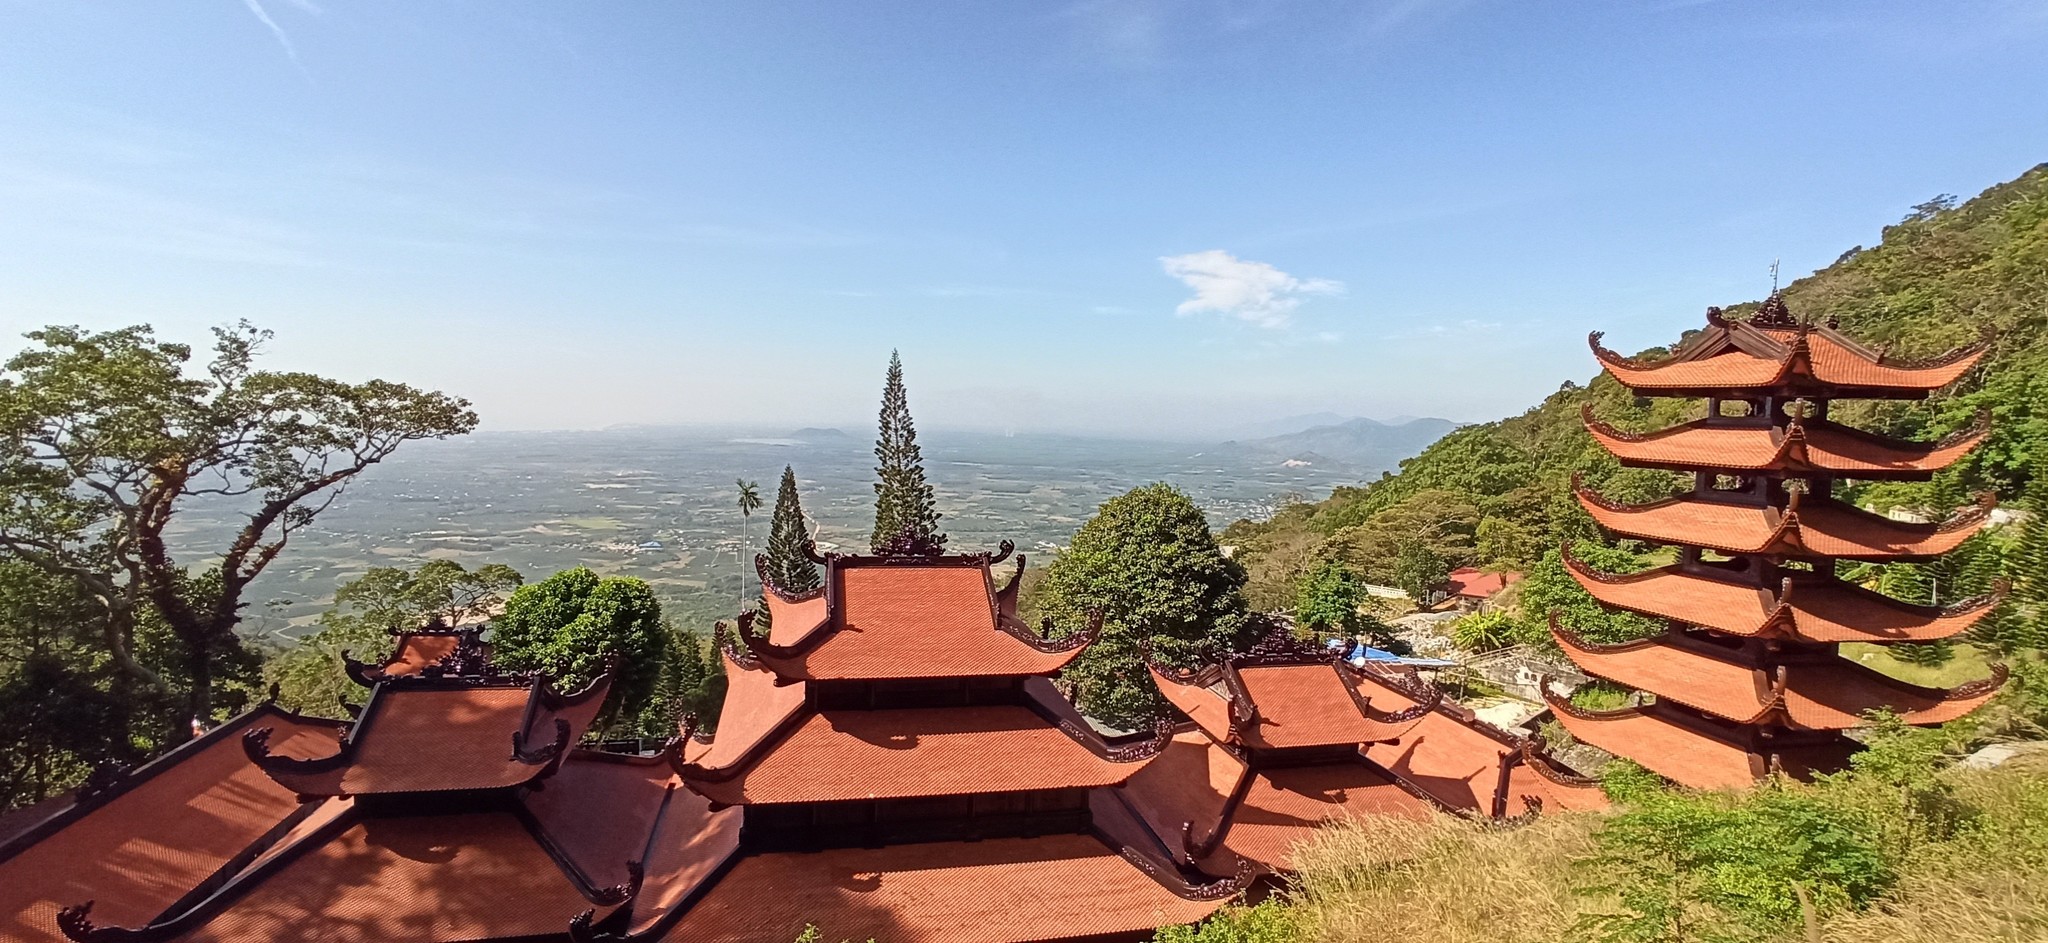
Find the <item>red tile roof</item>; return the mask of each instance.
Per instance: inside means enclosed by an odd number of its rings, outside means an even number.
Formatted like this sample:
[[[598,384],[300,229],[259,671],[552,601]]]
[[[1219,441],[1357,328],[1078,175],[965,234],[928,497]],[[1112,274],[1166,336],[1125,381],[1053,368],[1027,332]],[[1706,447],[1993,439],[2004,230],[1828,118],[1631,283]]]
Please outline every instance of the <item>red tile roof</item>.
[[[1422,721],[1420,717],[1392,722],[1370,718],[1361,711],[1358,699],[1377,708],[1370,692],[1360,691],[1354,673],[1346,666],[1335,664],[1309,665],[1251,666],[1235,669],[1256,710],[1257,722],[1244,735],[1249,746],[1278,748],[1366,743],[1398,739]]]
[[[754,754],[770,738],[790,724],[805,705],[806,685],[802,683],[785,684],[771,671],[734,660],[731,649],[721,646],[719,657],[723,658],[728,683],[716,735],[708,746],[691,741],[684,744],[683,759],[706,768],[719,769],[731,766]]]
[[[459,636],[454,634],[427,634],[409,633],[400,636],[397,647],[381,666],[383,676],[405,676],[416,675],[427,666],[436,664],[456,651],[461,641]]]
[[[259,762],[275,780],[302,795],[353,795],[500,788],[528,782],[546,771],[547,761],[522,758],[513,752],[515,734],[528,751],[547,751],[559,743],[563,749],[579,740],[603,704],[605,681],[582,693],[557,696],[544,689],[542,681],[530,686],[417,681],[381,683],[343,744],[310,764]],[[253,757],[264,749],[260,742],[250,745]]]
[[[1415,819],[1426,818],[1434,811],[1428,803],[1403,789],[1391,776],[1359,761],[1261,770],[1233,815],[1224,847],[1273,871],[1293,870],[1293,847],[1311,839],[1318,828],[1331,822],[1375,816],[1390,816]]]
[[[1398,742],[1370,745],[1365,756],[1449,806],[1485,814],[1490,812],[1502,757],[1520,749],[1521,739],[1477,720],[1470,712],[1447,704],[1425,714],[1421,723]],[[1548,811],[1607,807],[1606,797],[1596,785],[1569,785],[1547,777],[1524,763],[1511,768],[1506,815],[1515,816],[1527,811],[1526,797],[1537,797]],[[1373,701],[1395,707],[1416,703],[1408,693],[1367,673],[1363,676],[1370,689],[1376,689]]]
[[[1595,355],[1622,385],[1638,391],[1692,395],[1715,391],[1817,391],[1859,396],[1920,396],[1954,382],[1982,357],[1985,347],[1978,345],[1923,362],[1895,362],[1826,327],[1760,327],[1737,321],[1722,320],[1710,315],[1710,327],[1668,358],[1652,361],[1626,357],[1602,347],[1598,331],[1588,338]]]
[[[1688,787],[1703,789],[1744,788],[1768,773],[1768,760],[1744,747],[1673,722],[1655,714],[1634,709],[1596,715],[1568,710],[1569,703],[1546,692],[1559,720],[1573,738],[1616,755],[1629,758],[1656,773]]]
[[[1200,921],[1227,901],[1191,901],[1175,895],[1099,841],[1079,834],[1042,837],[930,843],[804,853],[775,853],[744,858],[687,913],[668,938],[696,943],[753,943],[794,939],[808,925],[817,925],[826,940],[878,940],[893,943],[1007,943],[1147,932],[1156,926]]]
[[[1340,663],[1322,660],[1314,663],[1229,666],[1218,665],[1179,679],[1154,666],[1150,668],[1156,686],[1170,702],[1189,716],[1209,735],[1223,742],[1268,749],[1355,744],[1397,739],[1421,721],[1419,717],[1389,717],[1396,709],[1383,710],[1360,687],[1355,671]],[[1232,728],[1231,714],[1249,709],[1250,721]],[[1242,688],[1245,705],[1237,706],[1240,697],[1232,692],[1234,686]]]
[[[1061,669],[1079,653],[1078,646],[1047,652],[1017,637],[1030,632],[1018,625],[999,627],[995,598],[986,563],[970,558],[942,558],[916,562],[888,559],[837,558],[827,567],[831,613],[818,629],[791,643],[794,652],[753,645],[760,660],[782,677],[806,680],[1045,675]],[[778,611],[770,634],[779,638],[785,619]],[[784,644],[771,637],[771,647]]]
[[[1912,725],[1942,723],[1972,711],[1995,693],[2004,676],[1950,690],[1913,686],[1842,659],[1792,663],[1775,668],[1760,668],[1678,642],[1668,636],[1620,645],[1594,647],[1554,627],[1553,634],[1568,657],[1587,673],[1734,721],[1753,724],[1776,720],[1794,728],[1836,730],[1865,725],[1865,712],[1888,707]]]
[[[592,906],[515,817],[502,812],[367,819],[292,861],[235,900],[203,926],[179,938],[182,943],[264,941],[275,943],[383,943],[394,940],[468,940],[564,933],[571,918]]]
[[[1593,418],[1589,404],[1585,405],[1583,420],[1594,440],[1628,466],[1686,469],[1707,469],[1738,473],[1765,471],[1830,475],[1866,479],[1922,479],[1952,464],[1981,443],[1990,430],[1982,424],[1965,435],[1930,444],[1894,440],[1822,420],[1795,421],[1783,431],[1760,425],[1736,425],[1714,420],[1702,420],[1643,435],[1625,433]]]
[[[236,737],[252,723],[272,727],[272,748],[281,754],[301,756],[331,751],[339,725],[292,716],[267,705],[235,719],[203,739],[177,749],[131,775],[135,783],[96,808],[51,832],[40,828],[18,836],[10,857],[0,861],[0,938],[15,943],[61,941],[54,924],[57,909],[95,900],[93,917],[103,925],[142,926],[301,807],[299,801],[248,762]]]
[[[1609,501],[1582,487],[1575,491],[1580,502],[1602,528],[1621,535],[1663,543],[1698,546],[1727,553],[1761,553],[1797,557],[1811,556],[1863,560],[1921,559],[1948,553],[1981,528],[1986,517],[1981,507],[1940,524],[1921,524],[1891,520],[1831,499],[1806,498],[1784,512],[1748,505],[1704,500],[1688,495],[1632,506]]]
[[[1191,730],[1176,734],[1167,746],[1119,789],[1150,831],[1164,840],[1176,855],[1180,852],[1184,826],[1191,825],[1200,833],[1215,828],[1228,810],[1230,799],[1251,769],[1203,731]],[[1221,851],[1201,863],[1205,869],[1226,870],[1232,865],[1223,860],[1227,852]]]
[[[1846,582],[1788,582],[1780,592],[1688,572],[1676,566],[1617,576],[1596,572],[1567,553],[1565,563],[1575,580],[1602,604],[1734,635],[1776,637],[1812,643],[1930,641],[1956,636],[1987,614],[2000,598],[1997,594],[1941,608],[1902,603]]]
[[[1017,706],[829,711],[811,714],[732,778],[685,773],[690,788],[718,802],[758,804],[959,795],[976,793],[1102,786],[1123,782],[1139,769],[1138,763],[1118,763],[1103,759],[1028,708]]]

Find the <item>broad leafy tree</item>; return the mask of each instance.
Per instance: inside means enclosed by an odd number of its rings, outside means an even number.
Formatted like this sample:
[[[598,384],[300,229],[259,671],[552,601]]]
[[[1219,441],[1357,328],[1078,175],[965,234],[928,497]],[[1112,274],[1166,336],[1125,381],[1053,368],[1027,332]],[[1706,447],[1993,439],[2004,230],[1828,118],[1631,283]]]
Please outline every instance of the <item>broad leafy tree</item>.
[[[786,466],[782,476],[771,520],[765,556],[768,577],[775,585],[791,593],[809,592],[822,586],[822,578],[817,566],[806,554],[805,550],[811,539],[803,514],[797,480],[791,467]]]
[[[877,553],[886,551],[936,553],[942,551],[947,537],[940,529],[933,488],[927,480],[906,395],[900,356],[893,350],[885,381],[875,453],[877,459],[876,512],[870,547]]]
[[[134,763],[142,752],[129,735],[132,716],[163,706],[147,703],[149,695],[109,668],[95,650],[99,608],[82,594],[77,583],[17,561],[0,562],[0,810],[33,803],[73,787],[97,765]]]
[[[1094,610],[1103,613],[1103,634],[1065,672],[1083,709],[1105,722],[1129,728],[1142,725],[1165,708],[1143,665],[1143,650],[1149,646],[1162,661],[1188,660],[1199,649],[1222,649],[1244,644],[1255,629],[1242,589],[1246,578],[1242,568],[1223,555],[1202,512],[1186,494],[1169,485],[1158,483],[1137,488],[1105,503],[1075,534],[1071,547],[1051,564],[1037,598],[1039,610],[1061,627],[1079,631]]]
[[[187,737],[191,724],[213,722],[230,673],[252,661],[235,631],[248,587],[360,474],[412,441],[467,433],[477,422],[466,401],[385,381],[350,383],[306,373],[258,370],[255,362],[269,334],[245,324],[217,330],[210,360],[194,370],[192,347],[158,340],[147,325],[102,332],[55,326],[27,334],[32,345],[7,361],[0,375],[0,420],[9,444],[0,454],[0,553],[74,582],[96,609],[97,647],[115,671],[179,707],[159,721],[165,737]],[[174,554],[171,537],[193,501],[237,507],[241,515],[224,545]],[[176,668],[167,672],[142,654],[140,632],[149,617],[160,619]]]
[[[344,652],[363,662],[383,657],[392,646],[391,633],[419,628],[436,619],[447,625],[474,623],[491,615],[522,582],[521,574],[507,565],[487,564],[470,571],[454,560],[433,560],[416,568],[376,567],[337,588],[332,607],[320,617],[320,629],[265,665],[265,676],[279,687],[279,702],[290,709],[325,716],[338,716],[341,700],[360,701],[363,693],[343,672],[341,657]]]
[[[503,615],[493,622],[493,661],[508,670],[546,672],[561,691],[580,689],[602,674],[608,660],[616,659],[617,673],[601,720],[607,724],[620,718],[638,718],[657,691],[672,634],[663,624],[661,606],[650,588],[642,579],[600,576],[580,566],[517,589],[506,602]]]
[[[1359,607],[1368,599],[1363,586],[1347,566],[1331,561],[1324,561],[1305,573],[1298,583],[1295,610],[1295,623],[1301,630],[1312,634],[1351,637],[1360,632],[1365,622]]]

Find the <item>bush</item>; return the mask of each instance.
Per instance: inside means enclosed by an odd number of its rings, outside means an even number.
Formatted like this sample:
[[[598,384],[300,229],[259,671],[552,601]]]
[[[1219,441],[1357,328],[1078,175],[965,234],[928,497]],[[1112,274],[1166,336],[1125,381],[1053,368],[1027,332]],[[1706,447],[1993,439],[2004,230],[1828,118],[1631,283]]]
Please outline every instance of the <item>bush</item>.
[[[1301,938],[1299,921],[1294,912],[1274,900],[1267,900],[1253,906],[1232,906],[1220,911],[1202,923],[1190,926],[1174,926],[1161,928],[1153,938],[1156,943],[1290,943]]]

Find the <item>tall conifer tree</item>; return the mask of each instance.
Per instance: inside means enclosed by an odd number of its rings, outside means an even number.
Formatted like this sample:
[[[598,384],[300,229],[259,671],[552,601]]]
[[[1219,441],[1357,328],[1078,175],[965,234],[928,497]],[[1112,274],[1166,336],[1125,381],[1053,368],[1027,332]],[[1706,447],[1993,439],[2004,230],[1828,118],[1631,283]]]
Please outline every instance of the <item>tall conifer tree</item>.
[[[818,588],[823,584],[817,567],[804,553],[810,537],[802,512],[796,478],[791,467],[786,466],[780,484],[771,522],[767,545],[765,574],[769,582],[787,593],[804,593]]]
[[[942,553],[947,536],[939,530],[933,487],[927,482],[904,387],[900,355],[892,350],[880,413],[876,447],[877,467],[875,526],[870,541],[874,552],[933,554]]]

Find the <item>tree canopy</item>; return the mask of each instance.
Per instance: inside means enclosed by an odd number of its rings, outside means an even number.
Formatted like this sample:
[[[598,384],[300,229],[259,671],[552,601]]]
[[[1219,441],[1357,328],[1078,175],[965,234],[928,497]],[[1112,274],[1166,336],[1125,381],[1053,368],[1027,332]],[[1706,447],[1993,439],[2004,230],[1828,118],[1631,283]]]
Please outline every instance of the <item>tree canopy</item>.
[[[492,623],[492,660],[508,670],[545,672],[562,691],[581,688],[603,674],[608,661],[615,661],[616,672],[599,727],[640,714],[657,692],[673,633],[664,626],[659,602],[646,582],[631,577],[601,577],[582,567],[563,571],[515,591],[505,604],[504,614]]]
[[[788,593],[803,593],[818,589],[823,583],[817,565],[805,554],[811,539],[803,514],[797,480],[792,467],[785,466],[771,519],[765,557],[767,578],[776,586]]]
[[[1223,554],[1202,512],[1184,492],[1162,482],[1143,486],[1108,501],[1077,532],[1069,549],[1050,565],[1037,597],[1038,610],[1061,626],[1076,631],[1098,610],[1104,619],[1101,636],[1065,672],[1083,709],[1110,724],[1138,727],[1165,709],[1143,665],[1143,650],[1149,646],[1163,660],[1185,659],[1199,648],[1222,649],[1244,644],[1254,629],[1242,588],[1246,579],[1242,568]]]
[[[0,372],[0,423],[10,445],[0,452],[0,554],[71,582],[94,610],[95,649],[130,685],[151,691],[151,702],[164,705],[152,737],[177,742],[236,702],[215,703],[246,681],[254,659],[235,634],[248,585],[278,558],[293,536],[331,506],[353,479],[410,441],[467,433],[477,421],[464,400],[381,380],[352,384],[307,373],[260,370],[255,363],[270,334],[244,323],[216,330],[210,360],[195,372],[191,346],[159,340],[147,325],[100,332],[59,325],[28,333],[31,346],[7,360]],[[245,514],[231,539],[213,551],[174,558],[169,537],[190,501],[233,502]],[[161,659],[143,652],[144,643],[171,648]],[[161,626],[160,637],[146,638],[151,625]]]

